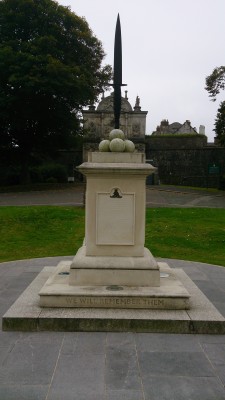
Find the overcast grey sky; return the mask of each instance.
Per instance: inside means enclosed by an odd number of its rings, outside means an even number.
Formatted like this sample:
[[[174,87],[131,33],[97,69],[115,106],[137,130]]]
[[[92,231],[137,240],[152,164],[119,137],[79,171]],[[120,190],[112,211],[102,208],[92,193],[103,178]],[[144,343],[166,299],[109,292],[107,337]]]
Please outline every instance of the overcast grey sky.
[[[219,104],[224,98],[225,93],[221,93],[215,103],[210,100],[205,89],[205,78],[217,66],[225,65],[225,0],[67,0],[58,0],[60,4],[70,7],[77,15],[85,17],[92,31],[102,43],[106,54],[104,62],[113,65],[114,37],[117,14],[120,13],[123,53],[123,82],[129,85],[123,91],[127,89],[130,103],[134,106],[137,94],[140,98],[140,104],[143,111],[148,111],[146,133],[150,135],[162,119],[168,119],[170,123],[177,121],[181,123],[188,119],[191,121],[192,126],[198,129],[200,124],[205,125],[208,140],[212,142],[215,135],[213,131],[215,118]]]

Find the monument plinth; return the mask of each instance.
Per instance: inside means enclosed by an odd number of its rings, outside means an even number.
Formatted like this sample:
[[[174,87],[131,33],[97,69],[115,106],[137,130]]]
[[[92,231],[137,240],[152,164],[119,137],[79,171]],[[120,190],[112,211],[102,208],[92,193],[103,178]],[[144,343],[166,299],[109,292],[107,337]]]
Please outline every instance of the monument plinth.
[[[160,280],[159,267],[149,250],[144,248],[145,238],[145,187],[146,177],[155,171],[155,167],[145,163],[144,153],[104,153],[98,152],[89,154],[89,161],[78,168],[86,177],[86,207],[85,242],[83,246],[78,252],[71,265],[69,283],[73,285],[113,285],[146,286],[146,282],[151,286],[160,286]]]

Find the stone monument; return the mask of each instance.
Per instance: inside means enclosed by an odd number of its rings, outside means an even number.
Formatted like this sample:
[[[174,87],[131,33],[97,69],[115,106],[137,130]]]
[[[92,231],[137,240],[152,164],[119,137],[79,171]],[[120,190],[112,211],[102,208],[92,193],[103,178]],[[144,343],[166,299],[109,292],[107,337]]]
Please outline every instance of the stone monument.
[[[96,285],[107,286],[114,285],[137,286],[145,286],[147,280],[151,286],[160,286],[159,267],[149,250],[144,248],[145,236],[145,181],[147,176],[154,172],[155,168],[145,162],[143,153],[112,151],[106,151],[89,153],[89,160],[78,168],[86,177],[86,219],[85,242],[75,257],[71,265],[69,281],[71,285]],[[120,145],[122,149],[128,148],[133,150],[132,142],[116,137],[109,142],[109,147],[117,149]],[[124,135],[120,129],[114,129],[110,134]]]
[[[189,309],[189,294],[180,282],[176,279],[175,272],[166,265],[158,263],[148,249],[144,247],[145,239],[145,221],[146,177],[156,171],[153,166],[145,163],[145,154],[134,152],[134,146],[131,141],[122,139],[124,133],[118,129],[114,129],[110,134],[113,138],[101,142],[99,147],[102,151],[89,153],[89,160],[78,167],[79,171],[86,176],[85,239],[83,245],[78,251],[71,263],[65,262],[60,263],[53,275],[49,278],[40,292],[40,305],[44,307],[131,308]]]
[[[152,165],[145,163],[145,154],[135,152],[135,146],[132,141],[126,139],[124,133],[119,129],[120,125],[122,70],[122,54],[120,21],[118,15],[115,38],[114,61],[114,105],[115,127],[109,134],[109,139],[102,141],[99,145],[99,152],[90,152],[87,161],[77,168],[86,178],[85,239],[83,245],[78,251],[71,263],[65,262],[60,263],[53,274],[47,281],[40,292],[40,305],[44,307],[130,308],[189,309],[189,294],[167,265],[158,263],[148,249],[144,247],[145,239],[145,221],[146,177],[154,173],[155,169]]]

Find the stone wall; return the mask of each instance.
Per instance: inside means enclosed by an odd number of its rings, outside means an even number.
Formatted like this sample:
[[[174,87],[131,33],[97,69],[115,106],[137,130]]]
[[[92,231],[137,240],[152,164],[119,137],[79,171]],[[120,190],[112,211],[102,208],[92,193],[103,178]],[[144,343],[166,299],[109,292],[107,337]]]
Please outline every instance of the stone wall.
[[[166,135],[146,136],[146,144],[147,144],[149,148],[157,150],[161,149],[165,150],[174,149],[185,149],[202,148],[206,146],[207,146],[207,138],[205,135],[201,135]]]
[[[205,136],[197,135],[198,136],[183,137],[185,136],[176,137],[150,136],[146,138],[146,158],[152,160],[152,164],[158,168],[158,171],[160,182],[166,184],[183,185],[203,187],[214,187],[218,188],[220,185],[221,178],[225,173],[225,148],[209,145]],[[215,168],[210,167],[215,166]]]

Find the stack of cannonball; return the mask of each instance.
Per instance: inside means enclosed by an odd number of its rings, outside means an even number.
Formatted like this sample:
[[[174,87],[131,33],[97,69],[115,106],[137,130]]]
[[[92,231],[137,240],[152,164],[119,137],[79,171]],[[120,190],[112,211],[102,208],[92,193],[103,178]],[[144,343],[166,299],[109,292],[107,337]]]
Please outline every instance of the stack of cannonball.
[[[125,136],[122,130],[118,129],[114,129],[110,132],[109,136],[109,140],[102,140],[99,145],[99,151],[102,152],[134,152],[135,148],[135,146],[133,142],[125,139]]]

